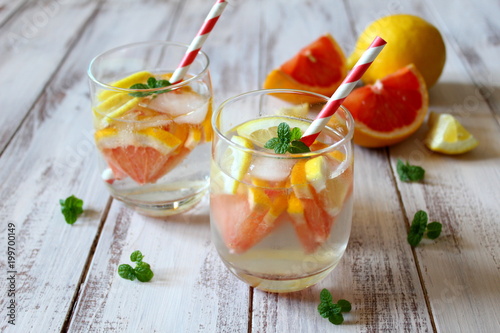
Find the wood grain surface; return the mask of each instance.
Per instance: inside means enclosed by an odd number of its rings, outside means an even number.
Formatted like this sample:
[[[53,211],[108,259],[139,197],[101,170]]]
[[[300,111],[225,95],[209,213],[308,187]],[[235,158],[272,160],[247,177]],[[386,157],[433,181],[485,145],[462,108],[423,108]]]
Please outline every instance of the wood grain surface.
[[[189,44],[214,2],[206,0],[144,1],[114,0],[92,1],[74,0],[0,1],[0,115],[0,242],[4,253],[0,261],[1,310],[0,332],[229,332],[496,332],[500,331],[500,159],[500,67],[498,60],[500,41],[500,2],[459,0],[452,7],[448,1],[383,1],[279,0],[231,1],[202,50],[209,55],[215,105],[236,94],[260,88],[267,73],[323,33],[330,32],[348,56],[360,32],[374,19],[394,13],[413,13],[431,22],[442,32],[447,50],[446,66],[438,83],[429,91],[430,111],[452,113],[481,143],[476,149],[461,156],[448,156],[431,152],[422,144],[427,130],[425,123],[410,139],[389,148],[367,149],[355,145],[354,217],[349,245],[341,262],[325,280],[304,291],[279,295],[252,289],[232,275],[221,262],[210,238],[208,196],[190,212],[163,219],[142,216],[110,197],[97,172],[86,69],[93,56],[118,45],[147,40],[173,40]],[[417,248],[411,248],[405,239],[414,213],[425,209],[431,221],[443,222],[443,233],[436,241],[425,239]],[[354,307],[341,326],[334,326],[318,315],[317,308],[321,288],[329,289],[335,299],[349,299]],[[156,275],[150,283],[124,280],[116,273],[118,265],[129,262],[130,252],[140,249]],[[10,287],[8,257],[9,224],[15,225],[15,325],[9,324]],[[85,212],[72,227],[64,222],[58,200],[73,194],[83,199]],[[422,183],[401,183],[395,168],[398,158],[426,168],[426,177]]]

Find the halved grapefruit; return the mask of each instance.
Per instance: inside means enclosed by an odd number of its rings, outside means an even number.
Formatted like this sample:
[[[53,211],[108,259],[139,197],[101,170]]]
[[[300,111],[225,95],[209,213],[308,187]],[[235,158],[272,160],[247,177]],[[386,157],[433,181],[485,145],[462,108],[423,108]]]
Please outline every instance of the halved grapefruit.
[[[342,50],[333,37],[329,34],[325,34],[299,51],[294,57],[287,61],[278,68],[271,71],[266,78],[263,87],[267,89],[281,88],[305,90],[328,96],[331,96],[336,89],[340,84],[346,75],[347,71],[346,66],[346,58]],[[293,103],[300,102],[291,95],[288,95],[284,98]],[[303,97],[299,97],[302,103],[306,101]],[[285,95],[277,95],[280,97]]]
[[[382,147],[398,143],[410,136],[420,127],[428,111],[428,94],[425,81],[414,65],[408,65],[371,85],[367,85],[353,90],[346,99],[343,104],[351,113],[355,121],[354,142],[364,147]]]

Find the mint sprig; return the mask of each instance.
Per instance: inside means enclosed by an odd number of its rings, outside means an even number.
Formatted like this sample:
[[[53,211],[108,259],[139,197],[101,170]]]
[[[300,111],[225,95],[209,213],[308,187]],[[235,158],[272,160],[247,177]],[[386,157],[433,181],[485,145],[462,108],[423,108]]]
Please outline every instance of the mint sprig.
[[[149,264],[142,261],[144,256],[141,252],[137,250],[132,253],[130,257],[131,261],[136,263],[135,268],[127,264],[121,264],[118,268],[118,273],[122,278],[127,279],[133,281],[137,278],[140,282],[148,282],[153,278],[154,274]]]
[[[147,81],[147,84],[139,83],[133,85],[128,89],[154,89],[166,87],[171,85],[171,83],[167,80],[157,80],[157,79],[153,77],[149,77]],[[159,94],[164,93],[170,91],[169,89],[165,89],[165,90],[154,91],[140,92],[136,92],[130,93],[128,94],[134,97],[144,97],[155,94]]]
[[[424,211],[420,210],[415,213],[407,238],[408,243],[413,247],[415,247],[420,243],[423,238],[425,233],[428,238],[432,239],[436,239],[440,235],[442,228],[442,224],[439,222],[432,222],[428,224],[428,214]]]
[[[423,179],[425,174],[425,170],[421,167],[420,166],[410,165],[408,161],[404,163],[399,159],[398,158],[397,165],[397,172],[401,181],[408,182],[419,181]]]
[[[309,147],[300,140],[302,133],[299,127],[294,127],[292,130],[287,123],[283,122],[278,125],[277,132],[277,137],[272,138],[265,143],[264,148],[269,149],[273,149],[276,154],[285,154],[288,152],[294,154],[307,152],[311,152],[310,151]]]
[[[323,318],[327,318],[332,324],[339,325],[344,322],[344,318],[342,312],[351,312],[351,304],[349,301],[342,299],[337,301],[337,303],[333,303],[332,295],[327,289],[323,289],[320,293],[320,303],[318,306],[318,312]]]
[[[65,199],[60,199],[61,212],[64,216],[66,223],[70,224],[74,224],[78,218],[79,215],[83,213],[83,200],[78,198],[73,195]]]

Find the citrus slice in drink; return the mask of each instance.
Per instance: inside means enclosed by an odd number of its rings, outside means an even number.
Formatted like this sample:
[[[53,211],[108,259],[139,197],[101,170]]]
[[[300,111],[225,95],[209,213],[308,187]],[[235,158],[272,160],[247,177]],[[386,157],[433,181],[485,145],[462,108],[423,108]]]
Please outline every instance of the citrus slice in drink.
[[[301,201],[301,204],[304,209],[304,215],[310,230],[313,234],[315,240],[321,243],[328,238],[331,225],[331,218],[321,206],[314,187],[309,183],[308,179],[312,178],[307,175],[306,166],[312,160],[298,160],[292,170],[290,181],[293,191],[294,196]],[[326,180],[326,176],[324,173],[321,177],[324,183]],[[314,171],[316,175],[320,172],[324,172],[323,170]],[[324,187],[326,185],[321,185],[317,182],[316,186]],[[309,172],[311,172],[311,168],[309,166]]]
[[[305,211],[304,206],[301,200],[297,198],[295,194],[291,192],[288,202],[287,212],[291,220],[295,230],[296,234],[304,249],[308,253],[312,253],[319,247],[320,243],[316,239],[314,234],[310,228],[305,217]]]
[[[352,91],[343,103],[351,113],[355,121],[354,142],[364,147],[381,147],[391,145],[402,141],[415,132],[421,125],[427,113],[428,107],[428,95],[425,82],[414,65],[409,65],[382,79],[371,85],[363,86]]]
[[[476,147],[479,143],[472,134],[467,131],[451,114],[440,114],[431,112],[428,120],[429,130],[426,136],[425,143],[428,148],[434,151],[446,154],[461,154],[469,151]]]
[[[300,128],[303,133],[306,130],[309,124],[307,122],[291,118],[277,117],[271,116],[269,117],[257,118],[257,119],[246,122],[238,126],[236,130],[239,136],[245,137],[260,147],[263,147],[267,141],[274,137],[277,137],[277,131],[279,123],[285,122],[292,128],[296,127]]]
[[[231,252],[238,253],[243,253],[261,241],[276,228],[278,219],[282,213],[286,210],[287,206],[286,196],[279,196],[271,200],[267,195],[263,189],[250,187],[247,194],[219,194],[211,196],[211,212],[226,245]]]
[[[95,138],[96,144],[103,154],[109,166],[115,175],[121,175],[126,174],[139,184],[153,183],[167,172],[175,160],[171,160],[173,151],[184,142],[174,135],[166,131],[159,128],[148,128],[133,132],[120,131],[115,128],[109,127],[95,132]]]
[[[128,76],[127,77],[111,83],[109,85],[117,88],[128,89],[133,85],[139,83],[146,83],[149,78],[155,76],[149,72],[145,71],[141,71]],[[107,99],[116,94],[123,94],[123,92],[111,90],[104,90],[97,95],[98,100],[103,101]]]
[[[226,193],[233,194],[237,193],[238,188],[245,175],[248,171],[252,158],[251,154],[236,147],[228,146],[222,157],[220,164],[225,176],[221,177],[223,184],[223,192]],[[253,144],[247,139],[243,137],[234,135],[231,139],[231,141],[242,147],[249,149],[253,149]]]
[[[278,68],[271,71],[266,78],[263,87],[267,89],[280,88],[296,89],[309,91],[328,96],[331,96],[336,89],[340,84],[346,75],[346,58],[342,50],[333,37],[329,34],[325,34],[303,48],[292,58],[284,63]],[[285,95],[276,95],[293,103],[311,102],[315,102],[318,100],[311,97],[307,98],[303,96]]]

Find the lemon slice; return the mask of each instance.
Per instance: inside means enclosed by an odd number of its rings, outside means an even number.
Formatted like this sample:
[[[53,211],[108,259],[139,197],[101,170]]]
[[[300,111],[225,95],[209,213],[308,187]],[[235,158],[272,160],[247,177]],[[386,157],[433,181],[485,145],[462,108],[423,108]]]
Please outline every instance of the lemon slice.
[[[451,114],[439,113],[431,112],[428,119],[429,130],[425,139],[425,144],[430,150],[447,154],[460,154],[471,150],[476,147],[479,143]]]
[[[242,181],[249,168],[252,158],[250,154],[233,147],[229,146],[223,156],[221,163],[222,169],[228,173],[230,177],[224,177],[224,193],[236,194],[241,179]],[[245,148],[252,149],[253,145],[248,139],[238,136],[232,136],[231,141]]]
[[[143,72],[138,72],[131,75],[123,79],[113,82],[108,85],[119,88],[128,89],[133,85],[139,83],[146,83],[149,77],[153,77],[154,75],[146,71],[141,71]],[[104,90],[96,96],[99,101],[103,101],[111,97],[116,94],[124,94],[120,92],[109,90]]]
[[[281,115],[299,118],[305,118],[307,115],[309,111],[309,103],[304,103],[302,104],[301,104],[289,107],[285,107],[281,108],[276,111],[276,115]]]
[[[157,128],[147,128],[134,132],[120,131],[114,128],[109,127],[97,131],[94,135],[97,147],[101,149],[111,149],[119,147],[133,146],[140,147],[150,147],[155,149],[164,155],[167,155],[177,148],[183,141],[167,131]]]
[[[263,118],[259,118],[239,125],[236,129],[238,135],[248,139],[258,146],[263,147],[267,141],[274,137],[277,137],[277,128],[280,123],[285,122],[292,128],[296,127],[300,128],[303,133],[306,130],[310,123],[292,118],[276,117],[265,117]]]

